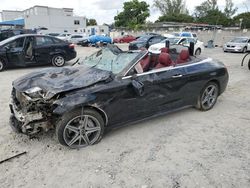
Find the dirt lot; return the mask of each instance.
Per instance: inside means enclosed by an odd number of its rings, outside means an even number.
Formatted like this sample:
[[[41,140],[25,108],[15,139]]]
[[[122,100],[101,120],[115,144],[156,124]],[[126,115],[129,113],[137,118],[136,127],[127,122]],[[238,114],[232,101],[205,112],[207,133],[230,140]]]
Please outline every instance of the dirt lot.
[[[8,120],[10,113],[8,107],[12,81],[22,75],[41,68],[15,69],[0,73],[0,161],[17,153],[27,151],[27,154],[0,165],[0,188],[13,187],[82,187],[109,187],[137,187],[141,188],[160,187],[164,188],[171,187],[177,188],[182,187],[223,187],[227,188],[234,187],[250,187],[250,91],[249,83],[250,73],[246,67],[239,67],[243,54],[223,53],[221,49],[216,49],[206,49],[205,54],[223,61],[227,65],[230,75],[230,79],[227,91],[219,98],[215,108],[207,112],[201,112],[191,108],[143,122],[121,128],[108,133],[99,144],[79,150],[71,150],[59,145],[53,133],[45,134],[38,138],[30,140],[24,135],[16,135],[9,126]],[[78,47],[78,52],[83,56],[87,55],[97,49]]]

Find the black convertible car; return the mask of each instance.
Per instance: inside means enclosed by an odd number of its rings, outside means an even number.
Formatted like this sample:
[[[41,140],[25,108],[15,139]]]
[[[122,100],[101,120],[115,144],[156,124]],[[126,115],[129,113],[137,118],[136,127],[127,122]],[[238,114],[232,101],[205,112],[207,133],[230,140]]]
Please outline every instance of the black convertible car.
[[[33,34],[24,34],[9,38],[0,42],[0,71],[1,71],[9,67],[19,67],[34,66],[51,64],[55,66],[60,67],[64,65],[66,60],[68,61],[76,57],[76,52],[74,48],[74,45],[56,38],[55,37]]]
[[[152,56],[147,50],[143,51],[123,51],[114,45],[109,45],[86,58],[79,64],[72,67],[54,68],[47,68],[40,71],[31,73],[18,79],[13,82],[12,101],[10,105],[10,109],[12,114],[10,118],[10,124],[15,131],[24,133],[29,135],[33,135],[43,130],[55,129],[57,137],[60,143],[71,148],[78,148],[94,144],[101,140],[105,129],[141,120],[186,107],[194,106],[203,111],[210,110],[215,104],[218,96],[224,92],[228,82],[228,73],[226,68],[221,62],[208,58],[190,56],[187,48],[179,46],[173,46],[169,49],[164,49],[158,56]]]

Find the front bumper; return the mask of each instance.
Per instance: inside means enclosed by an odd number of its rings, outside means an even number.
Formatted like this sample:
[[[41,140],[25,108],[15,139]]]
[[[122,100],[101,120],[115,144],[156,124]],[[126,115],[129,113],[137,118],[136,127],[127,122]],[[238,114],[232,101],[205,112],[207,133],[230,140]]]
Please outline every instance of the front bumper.
[[[10,119],[9,121],[10,125],[15,132],[23,133],[28,135],[32,135],[37,133],[41,131],[41,130],[45,130],[46,131],[52,128],[52,125],[49,120],[49,117],[47,116],[42,112],[38,110],[36,111],[37,110],[32,111],[28,110],[26,106],[21,107],[16,97],[12,93],[11,102],[9,106],[11,114]]]
[[[242,52],[243,50],[243,48],[239,48],[233,47],[235,48],[229,47],[223,47],[223,51],[230,52]]]

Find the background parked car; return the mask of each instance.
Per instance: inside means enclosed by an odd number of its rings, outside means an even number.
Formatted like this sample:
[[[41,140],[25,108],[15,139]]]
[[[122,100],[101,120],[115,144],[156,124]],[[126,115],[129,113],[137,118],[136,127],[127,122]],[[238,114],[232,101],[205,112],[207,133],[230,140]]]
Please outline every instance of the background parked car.
[[[235,38],[223,45],[223,51],[226,52],[241,52],[246,53],[244,52],[250,51],[250,38],[248,37],[237,37]]]
[[[185,46],[189,47],[190,46],[190,42],[194,42],[194,55],[200,55],[201,53],[204,49],[204,43],[194,38],[184,37],[171,37],[166,39],[165,39],[159,43],[157,43],[153,45],[150,46],[148,50],[150,50],[148,51],[155,54],[159,54],[161,51],[161,49],[165,47],[166,41],[167,39],[170,43],[170,45],[176,44]]]
[[[163,40],[167,38],[166,37],[159,35],[144,35],[140,37],[139,38],[132,42],[130,42],[129,46],[129,50],[137,50],[141,48],[150,48],[148,47],[154,44],[158,43]]]
[[[97,44],[98,42],[102,42],[104,44],[111,44],[113,42],[111,38],[112,37],[101,35],[93,35],[88,38],[79,42],[80,45],[85,46],[91,46],[89,45],[93,46]]]
[[[47,33],[49,34],[45,34],[51,36],[56,37],[60,35],[60,33]]]
[[[136,37],[135,37],[131,35],[124,35],[124,36],[117,38],[116,38],[113,40],[115,44],[116,43],[128,43],[133,41],[136,40]]]
[[[74,48],[74,45],[51,36],[40,35],[32,34],[23,34],[25,35],[20,35],[12,37],[1,42],[0,43],[0,71],[1,71],[8,67],[14,67],[12,66],[21,67],[39,65],[52,64],[55,66],[60,67],[64,65],[66,60],[68,61],[76,57],[76,52]]]
[[[177,37],[185,37],[198,38],[197,34],[196,33],[186,32],[175,32],[171,34]]]
[[[76,34],[74,34],[70,36],[65,40],[71,43],[78,44],[80,44],[80,40],[81,41],[88,38],[86,35]]]
[[[69,33],[63,33],[55,37],[57,38],[65,41],[66,40],[72,35]]]

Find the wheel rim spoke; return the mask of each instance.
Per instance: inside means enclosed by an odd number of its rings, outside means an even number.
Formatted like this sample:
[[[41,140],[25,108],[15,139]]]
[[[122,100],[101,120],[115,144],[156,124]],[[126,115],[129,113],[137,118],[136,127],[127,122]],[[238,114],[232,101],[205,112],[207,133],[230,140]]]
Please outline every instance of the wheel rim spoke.
[[[87,135],[85,134],[81,136],[83,137],[82,138],[85,142],[85,143],[89,145],[90,141]]]
[[[76,134],[68,144],[70,146],[72,146],[76,141],[80,139],[80,138],[79,134]]]
[[[202,104],[204,105],[207,101],[208,103],[208,98],[206,96],[205,99],[202,100]]]
[[[74,132],[78,134],[79,133],[79,129],[76,127],[69,125],[68,124],[67,129]]]
[[[95,132],[100,131],[100,127],[96,127],[90,128],[88,127],[86,130],[86,134],[89,135],[91,133]]]

